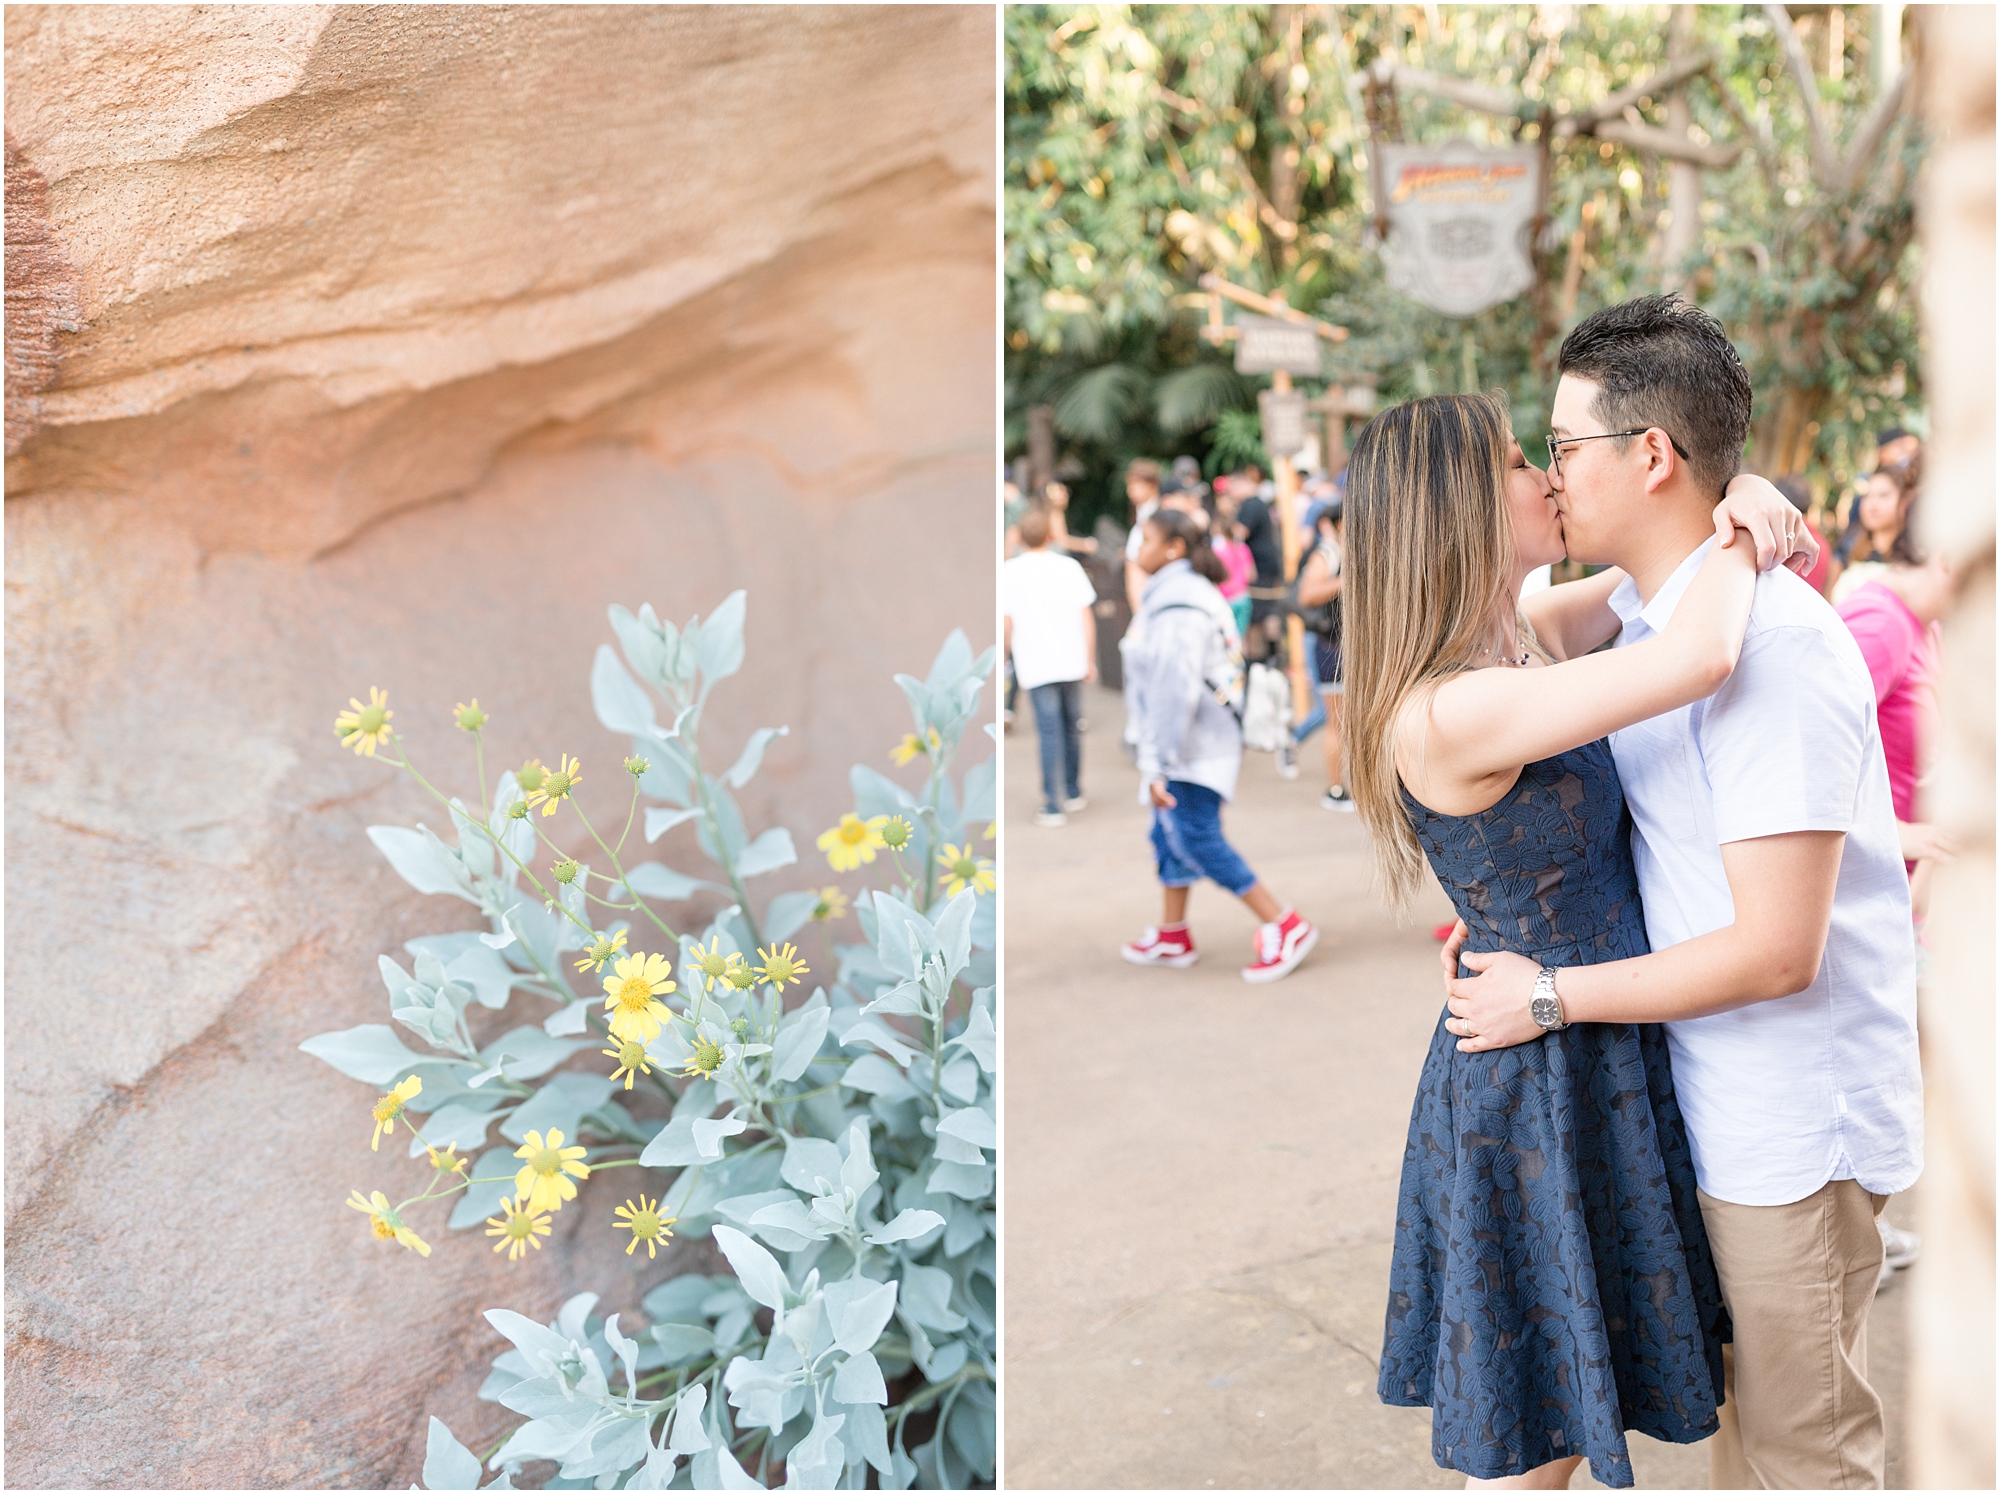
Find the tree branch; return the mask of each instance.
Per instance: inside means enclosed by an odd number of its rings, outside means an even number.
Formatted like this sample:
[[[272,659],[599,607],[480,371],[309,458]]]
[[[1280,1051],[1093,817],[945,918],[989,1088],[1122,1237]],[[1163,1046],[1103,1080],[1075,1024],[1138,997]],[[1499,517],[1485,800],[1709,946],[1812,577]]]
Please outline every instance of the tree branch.
[[[1839,265],[1843,273],[1850,273],[1866,261],[1870,248],[1882,249],[1884,245],[1876,234],[1876,224],[1885,210],[1903,194],[1906,180],[1902,159],[1894,156],[1887,171],[1874,174],[1867,199],[1855,206],[1841,243]]]
[[[1913,77],[1913,65],[1907,65],[1876,103],[1855,133],[1841,166],[1836,190],[1843,193],[1853,189],[1896,118]]]
[[[1765,3],[1764,10],[1775,30],[1800,94],[1808,128],[1814,176],[1827,190],[1835,190],[1841,168],[1820,109],[1816,79],[1786,7],[1776,3]]]
[[[1712,50],[1702,49],[1691,56],[1664,66],[1624,89],[1607,96],[1588,109],[1558,117],[1553,133],[1559,138],[1574,133],[1591,133],[1593,125],[1621,116],[1626,109],[1645,97],[1657,97],[1708,69],[1718,59]]]
[[[1598,123],[1588,133],[1595,138],[1623,145],[1670,159],[1685,161],[1709,169],[1725,169],[1736,161],[1742,150],[1740,145],[1700,144],[1689,138],[1649,126],[1620,119],[1610,119]]]
[[[1379,61],[1374,66],[1375,76],[1381,81],[1399,87],[1434,93],[1474,111],[1515,118],[1534,113],[1534,107],[1516,93],[1464,79]]]
[[[1765,176],[1768,189],[1776,196],[1781,189],[1778,161],[1773,140],[1759,129],[1726,80],[1718,78],[1710,78],[1711,85],[1745,137],[1750,141]]]

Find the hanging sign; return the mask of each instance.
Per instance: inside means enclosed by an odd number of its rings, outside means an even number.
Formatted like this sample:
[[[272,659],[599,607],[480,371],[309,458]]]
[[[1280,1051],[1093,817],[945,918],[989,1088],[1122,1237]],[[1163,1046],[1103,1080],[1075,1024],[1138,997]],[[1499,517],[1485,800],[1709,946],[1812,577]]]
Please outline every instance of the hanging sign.
[[[1317,378],[1321,373],[1319,336],[1313,326],[1274,318],[1244,314],[1235,319],[1237,331],[1235,366],[1237,372],[1247,374],[1282,372]]]
[[[1382,249],[1388,282],[1393,289],[1446,316],[1467,317],[1525,293],[1535,282],[1530,241],[1538,203],[1540,156],[1535,147],[1483,148],[1462,141],[1433,146],[1384,143],[1376,147],[1378,216],[1387,218],[1388,234]]]
[[[1307,444],[1306,433],[1307,397],[1303,392],[1281,392],[1265,390],[1259,392],[1259,408],[1266,451],[1273,459],[1293,456],[1303,450]]]

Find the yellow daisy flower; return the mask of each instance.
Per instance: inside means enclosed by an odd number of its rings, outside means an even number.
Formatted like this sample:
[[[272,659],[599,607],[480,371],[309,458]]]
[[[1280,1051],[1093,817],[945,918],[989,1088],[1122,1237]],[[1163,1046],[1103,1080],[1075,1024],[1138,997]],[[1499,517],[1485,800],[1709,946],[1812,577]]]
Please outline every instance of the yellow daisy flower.
[[[543,772],[539,784],[527,795],[527,802],[531,807],[539,805],[544,818],[553,815],[561,802],[570,796],[574,786],[582,775],[579,760],[564,756],[559,758],[559,767]]]
[[[796,957],[798,953],[794,945],[788,942],[780,946],[774,945],[771,949],[758,951],[763,960],[757,972],[764,981],[781,991],[787,983],[798,983],[798,977],[810,971],[804,962]]]
[[[810,916],[816,921],[825,922],[844,917],[848,910],[849,898],[837,885],[819,889],[819,900]]]
[[[758,973],[746,964],[738,964],[731,969],[725,978],[727,985],[738,991],[746,991],[755,985],[758,979]]]
[[[349,1206],[369,1215],[375,1238],[386,1241],[392,1240],[426,1257],[430,1254],[430,1246],[405,1225],[396,1211],[390,1207],[385,1195],[379,1189],[365,1198],[356,1188],[347,1202]]]
[[[650,1260],[656,1258],[656,1247],[672,1237],[670,1226],[678,1216],[662,1217],[658,1212],[658,1200],[649,1202],[642,1193],[635,1208],[630,1200],[614,1209],[614,1215],[621,1216],[612,1227],[630,1229],[633,1237],[625,1252],[630,1256],[642,1240],[647,1246]]]
[[[604,965],[618,956],[624,947],[628,931],[621,930],[611,935],[597,934],[594,941],[584,952],[583,956],[574,963],[578,971],[601,971]]]
[[[454,708],[455,721],[458,728],[464,731],[474,733],[480,731],[490,718],[479,706],[475,696],[470,705],[456,704]]]
[[[372,1109],[375,1126],[371,1141],[371,1150],[379,1150],[379,1138],[386,1131],[393,1133],[397,1117],[402,1114],[408,1101],[420,1093],[422,1086],[420,1077],[413,1074],[378,1099]]]
[[[530,1244],[538,1251],[542,1237],[547,1237],[551,1231],[551,1222],[545,1210],[533,1206],[521,1207],[513,1197],[503,1197],[501,1204],[502,1214],[487,1218],[487,1236],[499,1238],[493,1249],[497,1253],[505,1250],[510,1260],[523,1259]]]
[[[684,972],[693,969],[689,979],[706,981],[705,990],[713,991],[718,981],[726,981],[741,962],[740,954],[733,952],[726,955],[721,952],[719,936],[714,936],[706,949],[697,942],[683,964]]]
[[[605,1056],[613,1057],[617,1062],[611,1077],[616,1081],[622,1073],[624,1079],[624,1087],[628,1092],[633,1088],[635,1073],[652,1074],[647,1059],[648,1055],[644,1043],[629,1038],[622,1041],[619,1047],[600,1050]]]
[[[908,845],[913,834],[912,827],[900,815],[889,820],[882,833],[882,843],[892,850],[899,850]]]
[[[548,770],[541,764],[539,759],[530,759],[514,773],[524,795],[530,795],[540,788]]]
[[[818,849],[825,853],[833,870],[847,871],[874,860],[876,850],[885,845],[881,832],[888,823],[888,816],[876,816],[864,821],[850,812],[843,815],[838,825],[820,835],[816,842]]]
[[[359,754],[374,755],[376,751],[393,733],[388,723],[394,713],[387,708],[387,694],[378,688],[370,687],[370,704],[364,706],[358,699],[350,698],[351,709],[337,714],[335,725],[342,746],[351,747]]]
[[[677,989],[670,977],[672,966],[664,955],[636,952],[617,961],[601,985],[606,994],[605,1006],[611,1013],[609,1026],[612,1037],[650,1043],[673,1014],[657,997]]]
[[[425,1142],[425,1147],[432,1165],[441,1172],[454,1174],[463,1171],[470,1159],[457,1155],[455,1143],[450,1144],[441,1152]]]
[[[941,750],[941,739],[936,728],[927,728],[926,737],[921,739],[913,733],[906,734],[890,754],[898,767],[906,764],[920,754],[933,753]]]
[[[726,1055],[721,1047],[705,1035],[696,1035],[683,1072],[684,1077],[697,1078],[706,1078],[714,1074],[721,1065]]]
[[[551,1128],[545,1140],[541,1132],[528,1131],[524,1144],[513,1154],[525,1162],[515,1177],[516,1197],[525,1201],[530,1211],[559,1209],[563,1202],[576,1197],[577,1190],[571,1178],[587,1178],[590,1170],[581,1160],[587,1149],[579,1145],[565,1148],[563,1131]]]
[[[976,892],[992,892],[996,884],[991,861],[972,856],[970,845],[962,849],[947,843],[938,858],[938,864],[947,871],[946,896],[955,896],[970,885]]]

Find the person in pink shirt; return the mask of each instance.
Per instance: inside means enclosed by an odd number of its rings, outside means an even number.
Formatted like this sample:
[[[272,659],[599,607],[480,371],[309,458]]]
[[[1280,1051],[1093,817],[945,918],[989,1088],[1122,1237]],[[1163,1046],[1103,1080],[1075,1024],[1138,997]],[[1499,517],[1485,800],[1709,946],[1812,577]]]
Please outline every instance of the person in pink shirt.
[[[1886,761],[1897,830],[1910,880],[1911,906],[1917,941],[1918,979],[1921,984],[1927,963],[1924,931],[1931,877],[1936,863],[1950,858],[1956,847],[1938,827],[1919,818],[1917,798],[1927,743],[1934,738],[1937,623],[1951,603],[1956,583],[1947,561],[1940,554],[1923,563],[1894,563],[1847,594],[1835,608],[1857,643],[1871,675],[1877,703],[1877,724]],[[1921,1239],[1877,1217],[1885,1252],[1877,1287],[1920,1254]]]
[[[1891,795],[1906,860],[1912,872],[1912,908],[1921,922],[1927,900],[1929,863],[1949,857],[1952,848],[1946,836],[1918,816],[1917,794],[1930,720],[1934,713],[1933,681],[1936,668],[1936,623],[1950,605],[1955,581],[1947,561],[1940,555],[1918,564],[1895,564],[1851,592],[1836,609],[1856,640],[1872,675],[1877,701],[1877,717],[1890,781]]]
[[[1238,536],[1236,518],[1237,500],[1233,494],[1217,493],[1211,533],[1211,547],[1223,566],[1227,576],[1217,589],[1230,606],[1240,633],[1248,629],[1251,607],[1249,588],[1255,573],[1255,561],[1248,545]]]

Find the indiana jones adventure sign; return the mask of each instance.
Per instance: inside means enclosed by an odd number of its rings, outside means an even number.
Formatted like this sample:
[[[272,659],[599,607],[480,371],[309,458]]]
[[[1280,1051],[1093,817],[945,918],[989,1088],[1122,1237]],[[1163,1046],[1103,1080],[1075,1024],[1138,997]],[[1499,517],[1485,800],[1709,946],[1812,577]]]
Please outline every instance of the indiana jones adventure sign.
[[[1455,141],[1444,145],[1382,144],[1376,148],[1381,181],[1378,212],[1389,224],[1383,249],[1386,275],[1391,288],[1447,316],[1468,317],[1523,293],[1533,285],[1530,239],[1538,201],[1540,160],[1534,148],[1488,148]]]

